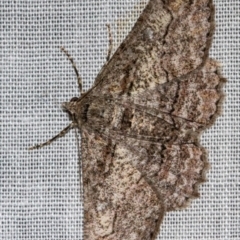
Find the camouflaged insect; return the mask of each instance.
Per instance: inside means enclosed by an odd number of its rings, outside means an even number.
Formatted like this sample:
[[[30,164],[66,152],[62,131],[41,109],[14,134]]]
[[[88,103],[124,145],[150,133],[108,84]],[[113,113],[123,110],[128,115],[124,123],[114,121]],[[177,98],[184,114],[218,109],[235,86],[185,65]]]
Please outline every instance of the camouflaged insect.
[[[159,226],[166,212],[183,208],[194,198],[199,196],[198,187],[200,183],[204,182],[204,176],[208,166],[205,149],[199,144],[199,136],[203,130],[211,126],[219,113],[222,96],[222,87],[224,80],[220,75],[218,63],[214,60],[208,58],[208,54],[213,32],[214,9],[211,0],[150,0],[132,30],[111,58],[104,66],[96,78],[94,85],[90,90],[69,102],[63,104],[64,109],[68,111],[73,121],[72,127],[76,127],[80,130],[82,138],[82,164],[84,195],[84,240],[149,240],[155,239],[159,231]]]

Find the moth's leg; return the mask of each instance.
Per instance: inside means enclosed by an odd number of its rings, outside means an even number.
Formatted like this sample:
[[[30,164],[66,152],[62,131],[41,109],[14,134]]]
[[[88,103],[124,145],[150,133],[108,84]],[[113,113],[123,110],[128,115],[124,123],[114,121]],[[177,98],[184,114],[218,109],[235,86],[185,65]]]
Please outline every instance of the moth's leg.
[[[72,57],[71,56],[64,47],[60,47],[61,51],[63,51],[66,55],[68,59],[69,59],[72,64],[74,70],[76,74],[79,88],[81,94],[83,93],[82,88],[82,80],[79,74],[78,70],[74,61]]]
[[[50,144],[57,139],[64,136],[68,131],[74,127],[76,126],[74,125],[76,124],[72,123],[70,124],[59,133],[55,136],[49,140],[43,143],[39,144],[36,145],[29,148],[28,150],[31,150],[38,149]]]
[[[106,59],[107,63],[108,62],[111,56],[113,46],[113,42],[111,30],[110,24],[106,24],[108,30],[109,40],[109,44],[108,53]]]

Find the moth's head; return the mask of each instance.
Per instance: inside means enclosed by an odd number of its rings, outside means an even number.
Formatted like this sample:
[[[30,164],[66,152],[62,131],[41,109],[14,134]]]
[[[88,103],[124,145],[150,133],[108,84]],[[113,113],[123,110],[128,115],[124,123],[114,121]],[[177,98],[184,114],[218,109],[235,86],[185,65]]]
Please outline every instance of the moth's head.
[[[62,103],[61,107],[63,111],[67,112],[68,113],[71,120],[74,121],[75,117],[74,117],[76,113],[76,106],[79,100],[79,98],[78,97],[74,97],[69,101],[71,102],[66,102]]]
[[[86,117],[89,104],[85,101],[84,102],[85,98],[82,102],[82,99],[77,97],[73,97],[70,101],[71,102],[66,102],[62,103],[61,108],[62,106],[63,111],[67,112],[68,113],[71,120],[76,123],[80,125],[80,126],[85,122],[87,117]]]

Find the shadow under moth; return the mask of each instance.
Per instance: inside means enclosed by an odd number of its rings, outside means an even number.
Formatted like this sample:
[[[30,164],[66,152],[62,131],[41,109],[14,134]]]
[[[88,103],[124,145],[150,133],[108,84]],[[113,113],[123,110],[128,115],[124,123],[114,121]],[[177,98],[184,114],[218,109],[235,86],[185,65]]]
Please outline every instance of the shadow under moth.
[[[205,149],[200,145],[199,138],[201,132],[212,125],[219,114],[223,96],[222,87],[225,80],[220,74],[218,62],[208,57],[214,29],[214,8],[211,0],[150,0],[131,31],[112,56],[106,63],[96,77],[93,87],[79,97],[62,104],[63,107],[69,114],[73,122],[58,135],[46,143],[37,145],[30,149],[42,147],[58,137],[64,135],[70,128],[78,128],[81,134],[81,159],[84,195],[84,240],[151,240],[156,239],[164,215],[168,212],[186,207],[192,199],[199,196],[198,188],[199,184],[205,181],[205,172],[209,168]],[[81,80],[72,59],[67,52],[63,49],[70,59],[77,74],[81,90]]]

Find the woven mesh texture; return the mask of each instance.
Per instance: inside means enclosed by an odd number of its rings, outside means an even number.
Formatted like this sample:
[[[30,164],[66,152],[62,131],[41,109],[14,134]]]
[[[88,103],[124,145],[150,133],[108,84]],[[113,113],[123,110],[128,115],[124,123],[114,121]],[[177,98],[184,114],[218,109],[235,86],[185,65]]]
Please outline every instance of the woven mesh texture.
[[[64,54],[59,50],[59,46],[64,46],[74,58],[84,81],[84,90],[89,89],[106,58],[108,46],[108,35],[105,23],[111,24],[115,48],[119,45],[133,25],[148,0],[30,0],[11,1],[7,0],[0,0],[1,42],[1,102],[0,106],[1,116],[0,142],[1,146],[0,165],[0,239],[49,240],[82,240],[82,211],[79,174],[79,167],[74,130],[49,146],[36,151],[27,151],[28,147],[46,140],[55,135],[69,123],[69,119],[60,107],[61,103],[79,95],[75,75],[71,65]],[[194,200],[190,207],[182,211],[168,213],[161,227],[161,240],[178,239],[196,239],[207,240],[240,239],[240,152],[239,148],[240,138],[240,69],[240,0],[215,0],[216,12],[216,31],[210,55],[222,63],[224,76],[228,79],[225,89],[226,97],[222,114],[217,120],[216,124],[201,136],[203,145],[208,149],[211,168],[207,176],[209,180],[200,188],[201,198]]]

